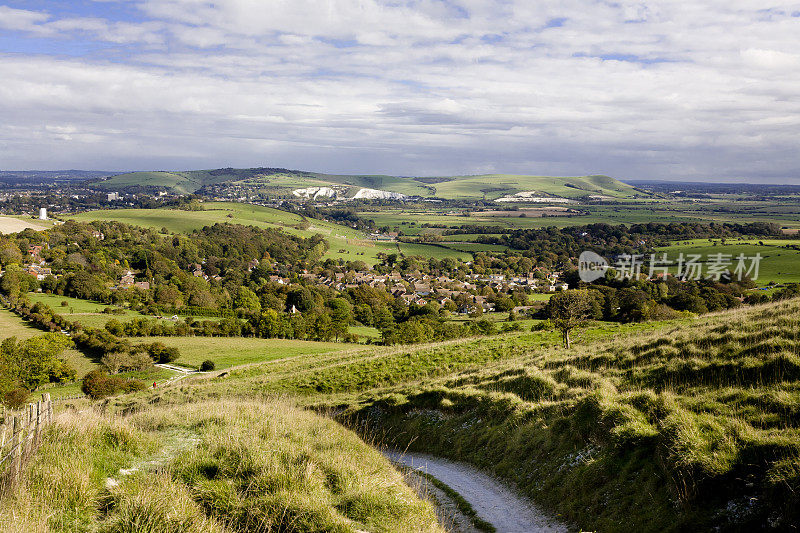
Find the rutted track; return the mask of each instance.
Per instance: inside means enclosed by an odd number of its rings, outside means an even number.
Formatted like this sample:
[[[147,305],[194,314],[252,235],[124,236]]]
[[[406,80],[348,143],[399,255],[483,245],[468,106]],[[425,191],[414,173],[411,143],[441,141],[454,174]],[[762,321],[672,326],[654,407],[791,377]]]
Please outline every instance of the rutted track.
[[[552,519],[529,500],[521,496],[494,478],[470,466],[423,454],[386,451],[383,453],[392,461],[427,473],[444,483],[457,492],[470,503],[479,517],[493,525],[499,533],[567,532],[569,527]]]

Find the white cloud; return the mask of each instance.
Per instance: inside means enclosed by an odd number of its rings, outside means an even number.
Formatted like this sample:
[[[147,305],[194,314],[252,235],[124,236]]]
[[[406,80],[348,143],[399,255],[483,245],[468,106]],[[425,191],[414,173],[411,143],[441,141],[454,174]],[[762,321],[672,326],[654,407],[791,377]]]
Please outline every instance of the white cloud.
[[[108,20],[102,16],[53,18],[47,14],[0,7],[0,25],[35,36],[82,42],[101,41],[114,46],[82,57],[60,58],[32,54],[0,56],[0,112],[0,158],[18,167],[73,166],[160,168],[266,164],[338,171],[435,174],[473,172],[491,168],[499,171],[572,174],[604,172],[628,178],[724,176],[730,172],[765,176],[798,173],[800,160],[789,155],[798,133],[800,71],[795,46],[800,22],[791,3],[766,11],[754,1],[686,3],[677,1],[604,3],[582,0],[546,3],[523,0],[382,1],[240,0],[141,0],[142,22]]]
[[[35,28],[36,24],[46,21],[49,17],[46,13],[42,13],[34,11],[16,9],[0,5],[0,28],[11,30],[24,31],[29,31]]]

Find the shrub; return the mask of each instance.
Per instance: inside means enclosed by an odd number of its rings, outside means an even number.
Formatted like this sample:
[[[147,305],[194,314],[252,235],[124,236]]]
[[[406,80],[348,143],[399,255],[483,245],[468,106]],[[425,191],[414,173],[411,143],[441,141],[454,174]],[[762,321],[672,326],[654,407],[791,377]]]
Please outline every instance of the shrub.
[[[170,363],[176,360],[180,357],[180,353],[178,349],[173,347],[168,347],[160,342],[155,342],[147,345],[140,345],[150,356],[153,360],[159,363]]]
[[[83,392],[93,399],[99,399],[114,395],[120,392],[130,392],[142,390],[147,386],[139,380],[128,379],[124,379],[118,376],[110,376],[100,369],[89,372],[84,378],[82,388]]]
[[[90,372],[84,377],[82,385],[82,391],[87,395],[94,399],[103,398],[107,396],[113,395],[115,391],[113,382],[108,374],[103,371],[98,369]]]
[[[16,409],[24,405],[29,395],[29,391],[23,388],[19,387],[11,390],[7,392],[3,395],[3,403],[12,409]]]
[[[200,367],[201,372],[202,371],[213,371],[215,368],[215,363],[211,360],[207,360],[203,361]]]
[[[68,307],[68,305],[69,305],[67,301],[61,301],[60,304],[61,307]]]
[[[126,393],[140,391],[146,389],[147,385],[142,381],[133,379],[125,380],[121,387],[122,391]]]
[[[127,366],[128,358],[128,354],[123,352],[108,352],[101,358],[101,362],[111,374],[117,374],[124,368]]]
[[[152,359],[147,354],[140,351],[135,351],[131,353],[123,352],[111,352],[106,354],[102,357],[101,361],[111,374],[116,374],[122,371],[140,371],[145,370],[151,367],[153,363]]]

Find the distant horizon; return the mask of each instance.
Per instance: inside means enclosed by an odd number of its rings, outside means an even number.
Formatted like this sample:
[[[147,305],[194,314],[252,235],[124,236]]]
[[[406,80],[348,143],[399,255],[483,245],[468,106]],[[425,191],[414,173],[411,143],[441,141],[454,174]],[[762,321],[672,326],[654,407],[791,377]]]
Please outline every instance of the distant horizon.
[[[74,168],[37,169],[14,170],[10,169],[0,169],[0,173],[29,172],[47,172],[51,173],[60,172],[79,172],[106,173],[110,175],[115,175],[139,172],[184,172],[230,168],[240,169],[263,168],[281,168],[286,170],[334,175],[381,175],[412,179],[421,178],[460,176],[475,176],[497,174],[540,176],[563,178],[603,175],[616,179],[626,184],[637,183],[674,183],[697,184],[736,185],[771,185],[800,186],[800,178],[789,178],[790,181],[761,181],[753,184],[753,178],[743,177],[720,178],[716,177],[704,179],[690,178],[622,178],[610,174],[598,173],[592,173],[561,175],[534,173],[494,172],[452,174],[406,174],[378,172],[326,171],[276,166],[255,165],[234,167],[225,165],[199,168],[118,170],[84,169]]]

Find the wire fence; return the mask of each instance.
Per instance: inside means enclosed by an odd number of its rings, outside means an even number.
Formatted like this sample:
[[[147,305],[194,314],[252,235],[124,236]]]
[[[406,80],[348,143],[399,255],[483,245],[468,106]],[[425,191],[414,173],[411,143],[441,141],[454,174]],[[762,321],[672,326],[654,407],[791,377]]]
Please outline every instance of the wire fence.
[[[53,421],[53,404],[49,394],[45,393],[40,401],[29,404],[23,409],[16,411],[4,411],[0,428],[0,496],[19,481],[22,471],[38,449],[41,443],[45,427]]]

